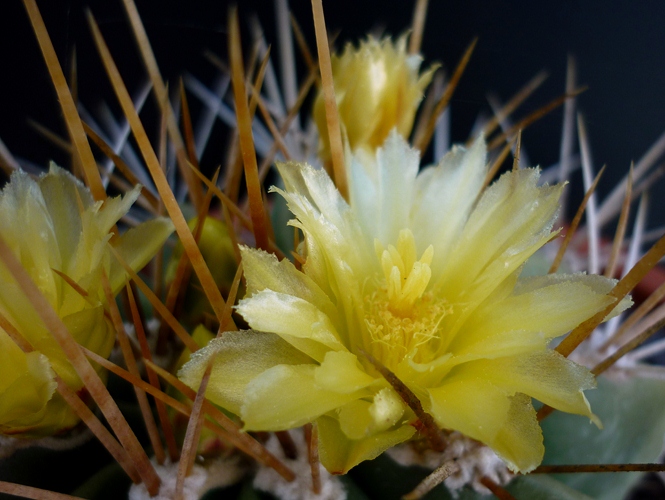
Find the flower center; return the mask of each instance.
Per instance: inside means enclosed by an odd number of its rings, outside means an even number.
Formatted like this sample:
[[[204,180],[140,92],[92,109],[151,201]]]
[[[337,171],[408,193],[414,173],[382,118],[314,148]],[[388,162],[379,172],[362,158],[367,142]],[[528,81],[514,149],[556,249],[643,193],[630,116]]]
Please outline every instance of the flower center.
[[[427,248],[419,260],[416,260],[416,247],[412,232],[408,229],[402,229],[399,234],[397,248],[389,244],[388,250],[384,250],[379,242],[375,239],[375,249],[380,260],[383,272],[387,290],[388,306],[391,312],[398,316],[407,317],[412,315],[414,303],[423,296],[431,277],[431,270],[430,266],[433,255],[433,249],[432,244]]]
[[[433,256],[433,249],[431,245],[424,251],[420,259],[416,261],[416,249],[413,235],[409,229],[400,230],[397,246],[389,245],[386,250],[376,239],[375,248],[384,274],[374,291],[365,297],[365,321],[371,341],[373,354],[392,370],[406,354],[427,343],[437,336],[437,329],[444,316],[450,312],[450,305],[444,300],[436,297],[430,292],[426,292],[431,276],[430,264]]]

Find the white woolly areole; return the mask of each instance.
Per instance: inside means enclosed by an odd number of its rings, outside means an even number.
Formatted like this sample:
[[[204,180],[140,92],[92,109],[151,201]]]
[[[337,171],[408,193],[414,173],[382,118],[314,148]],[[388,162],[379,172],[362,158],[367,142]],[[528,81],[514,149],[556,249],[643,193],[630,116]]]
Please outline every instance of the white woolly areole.
[[[232,455],[231,457],[219,458],[205,461],[205,468],[207,472],[207,479],[203,487],[203,491],[206,492],[212,489],[228,487],[240,481],[247,473],[250,470],[247,461],[242,459],[240,455]]]
[[[429,450],[418,452],[408,442],[387,450],[386,454],[399,464],[405,466],[417,465],[433,470],[451,460],[455,460],[458,467],[457,471],[450,475],[444,482],[447,488],[456,496],[461,488],[468,485],[479,493],[486,495],[491,493],[480,481],[484,476],[498,484],[503,485],[508,483],[513,477],[504,462],[488,447],[457,432],[453,432],[442,436],[447,446],[442,454]]]
[[[155,470],[161,481],[160,489],[157,495],[152,498],[143,483],[137,485],[133,484],[129,491],[128,500],[172,500],[175,496],[175,492],[177,479],[178,463],[174,463],[166,462],[162,465],[157,464],[153,458],[152,460]],[[182,500],[198,500],[205,491],[204,488],[208,475],[207,470],[198,465],[194,465],[189,476],[185,479]]]
[[[320,494],[315,494],[312,490],[312,478],[307,446],[302,429],[288,431],[296,445],[297,457],[294,461],[285,457],[282,448],[274,434],[270,438],[265,445],[268,450],[278,458],[295,473],[296,479],[290,483],[284,479],[272,468],[260,466],[257,472],[253,483],[255,488],[268,492],[284,500],[344,500],[347,496],[346,491],[341,481],[327,472],[324,467],[320,467],[321,490]]]

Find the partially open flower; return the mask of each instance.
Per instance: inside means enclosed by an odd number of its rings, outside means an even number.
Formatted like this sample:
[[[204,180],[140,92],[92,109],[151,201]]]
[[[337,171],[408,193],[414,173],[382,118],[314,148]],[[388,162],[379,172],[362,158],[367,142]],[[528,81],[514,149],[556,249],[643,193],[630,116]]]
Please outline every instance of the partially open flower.
[[[125,272],[110,254],[109,241],[135,270],[143,267],[152,257],[173,230],[170,219],[154,219],[113,238],[110,230],[129,209],[140,193],[140,185],[123,196],[96,203],[87,188],[66,171],[52,165],[49,173],[34,180],[24,172],[15,172],[0,195],[0,233],[35,283],[79,344],[105,357],[110,354],[115,338],[113,327],[104,314],[105,297],[102,287],[102,274],[106,272],[113,292],[117,293],[126,281]],[[36,314],[33,307],[7,269],[0,265],[0,310],[35,351],[26,354],[13,342],[5,331],[0,328],[0,433],[20,437],[33,437],[49,435],[71,428],[79,420],[55,390],[54,372],[75,391],[83,389],[83,384],[56,341]]]
[[[207,397],[241,416],[247,430],[283,430],[315,421],[318,427],[321,463],[331,472],[340,473],[415,435],[419,424],[413,411],[370,360],[370,356],[396,375],[414,394],[441,429],[456,430],[491,447],[513,471],[529,472],[541,462],[544,450],[532,397],[563,411],[584,415],[595,421],[583,392],[596,384],[590,372],[548,348],[548,343],[615,301],[608,293],[615,282],[602,277],[579,274],[519,278],[524,262],[556,234],[552,232],[562,185],[537,187],[538,169],[524,169],[507,173],[481,194],[486,171],[484,139],[478,139],[468,150],[456,146],[438,165],[418,173],[419,157],[396,132],[374,156],[360,155],[349,159],[350,205],[342,198],[325,172],[296,162],[278,165],[287,190],[281,192],[297,220],[291,223],[305,233],[306,262],[301,273],[291,263],[255,249],[242,249],[248,295],[237,308],[254,331],[226,333],[196,353],[179,374],[191,387],[197,387],[209,360],[214,361]],[[628,301],[618,305],[615,311],[627,307]]]
[[[333,76],[339,116],[351,149],[366,148],[373,153],[386,139],[390,131],[395,128],[404,138],[410,133],[417,108],[436,68],[432,67],[420,75],[419,70],[422,59],[419,55],[408,55],[406,48],[406,37],[402,36],[394,42],[388,37],[379,41],[368,35],[367,41],[361,41],[358,49],[349,42],[341,56],[332,55]],[[322,92],[315,101],[313,113],[320,135],[320,156],[325,162],[331,157]]]

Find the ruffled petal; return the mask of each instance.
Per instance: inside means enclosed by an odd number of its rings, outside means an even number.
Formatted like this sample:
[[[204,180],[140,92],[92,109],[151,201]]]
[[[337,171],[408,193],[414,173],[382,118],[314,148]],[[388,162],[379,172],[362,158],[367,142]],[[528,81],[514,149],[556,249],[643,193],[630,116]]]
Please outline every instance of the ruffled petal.
[[[419,165],[419,152],[409,146],[403,137],[394,129],[384,143],[376,152],[376,156],[363,155],[352,159],[350,167],[351,187],[351,204],[363,228],[365,236],[370,238],[372,244],[375,238],[385,245],[396,242],[401,229],[410,227],[410,218],[411,207],[414,201],[414,187]]]
[[[420,253],[431,243],[435,249],[432,269],[434,277],[441,272],[453,246],[461,233],[483,185],[487,170],[486,162],[486,147],[483,137],[479,137],[468,150],[461,146],[455,146],[441,160],[438,165],[426,168],[416,178],[416,190],[410,220]]]
[[[373,242],[365,237],[355,213],[342,197],[325,171],[317,170],[306,164],[288,163],[289,164],[276,163],[286,187],[286,192],[273,187],[271,191],[280,193],[286,200],[289,209],[298,219],[297,227],[302,227],[304,231],[319,242],[326,257],[326,265],[340,286],[346,285],[349,279],[356,279],[352,273],[359,275],[365,273],[369,263],[378,267],[373,251]]]
[[[472,213],[435,284],[436,289],[452,302],[480,303],[507,277],[522,265],[535,251],[546,243],[551,236],[551,230],[558,208],[558,202],[563,186],[537,187],[539,171],[535,169],[525,169],[505,174],[486,190]]]
[[[309,358],[276,335],[252,331],[225,332],[220,338],[214,339],[205,347],[195,352],[178,373],[180,380],[193,389],[197,390],[209,362],[212,361],[212,369],[206,395],[209,400],[239,415],[241,407],[245,399],[245,388],[250,381],[262,373],[276,365],[291,364],[295,365],[311,362]]]
[[[11,176],[10,181],[0,193],[0,212],[3,216],[0,220],[0,233],[22,265],[28,270],[32,279],[54,308],[59,308],[58,298],[59,286],[50,268],[60,269],[62,265],[62,256],[57,246],[57,240],[53,225],[38,183],[24,171],[15,171]],[[3,282],[14,282],[13,277],[10,277],[4,266],[1,266]]]
[[[112,228],[129,210],[136,200],[140,196],[142,185],[136,185],[130,190],[126,191],[123,196],[110,197],[106,199],[96,214],[95,223],[101,233],[104,234],[108,233]]]

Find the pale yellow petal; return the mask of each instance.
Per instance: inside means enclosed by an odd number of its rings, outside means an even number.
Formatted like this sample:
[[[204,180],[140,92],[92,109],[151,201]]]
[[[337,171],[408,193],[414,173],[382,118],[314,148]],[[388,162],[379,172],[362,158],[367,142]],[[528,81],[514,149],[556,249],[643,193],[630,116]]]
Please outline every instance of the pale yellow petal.
[[[186,385],[197,390],[208,363],[212,361],[212,370],[206,394],[208,399],[236,414],[240,414],[240,409],[245,399],[245,388],[250,381],[275,365],[308,363],[312,360],[276,335],[252,331],[225,332],[222,337],[213,340],[205,347],[194,353],[189,361],[178,371],[178,376]]]
[[[52,266],[57,269],[62,268],[62,256],[57,246],[57,240],[52,222],[39,186],[28,174],[22,171],[15,171],[0,195],[0,212],[3,216],[0,220],[0,233],[24,267],[29,270],[30,276],[53,307],[57,308],[59,287],[51,271]],[[3,281],[14,281],[4,270]]]
[[[326,352],[330,350],[341,350],[345,348],[340,341],[336,330],[329,317],[312,304],[300,298],[266,289],[255,294],[250,298],[242,300],[237,307],[237,310],[254,330],[264,331],[277,334],[295,347],[318,361],[323,361]]]
[[[335,351],[327,352],[323,361],[320,366],[315,369],[314,375],[316,383],[324,389],[347,394],[355,392],[368,386],[375,382],[375,378],[366,373],[355,355],[346,351],[335,352]]]
[[[349,439],[356,440],[363,439],[387,431],[395,426],[402,418],[405,412],[405,406],[400,396],[390,387],[384,387],[375,393],[372,399],[367,398],[351,401],[337,410],[337,417],[341,430]]]
[[[248,296],[265,289],[294,296],[307,301],[313,304],[335,321],[335,307],[326,293],[307,275],[298,271],[288,259],[278,260],[276,256],[263,251],[245,246],[240,246],[241,252],[245,279],[246,279]]]
[[[510,469],[514,472],[528,473],[534,469],[542,462],[544,454],[543,436],[530,397],[518,393],[510,398],[510,406],[505,424],[500,430],[490,445],[497,455],[505,461]]]
[[[535,169],[523,169],[505,174],[486,190],[471,215],[450,256],[442,273],[437,276],[437,287],[449,300],[470,301],[480,301],[485,299],[499,283],[517,269],[539,248],[549,240],[551,230],[558,208],[558,202],[563,186],[537,187],[539,172]]]
[[[57,245],[63,257],[63,268],[59,270],[67,274],[71,272],[70,265],[77,248],[82,229],[80,210],[89,207],[94,203],[89,190],[78,180],[68,172],[52,163],[48,175],[40,177],[38,182],[52,221],[57,241]]]
[[[169,218],[155,218],[130,229],[120,236],[113,245],[125,261],[133,270],[138,271],[146,265],[162,246],[174,230],[173,224]],[[111,267],[109,279],[113,292],[117,293],[126,281],[126,273],[114,257],[111,261]]]
[[[389,135],[382,147],[378,148],[375,158],[368,158],[363,161],[356,157],[352,159],[350,167],[351,204],[362,226],[365,237],[369,237],[372,244],[375,238],[385,245],[396,243],[400,231],[410,226],[411,207],[414,202],[414,187],[419,164],[419,154],[417,150],[411,149],[405,139],[394,130]]]
[[[199,348],[203,348],[211,342],[216,336],[203,325],[198,325],[190,335]],[[185,347],[178,359],[172,372],[178,373],[182,367],[190,360],[192,353],[187,347]]]
[[[141,185],[135,185],[132,189],[127,191],[122,196],[110,197],[106,199],[97,213],[95,219],[96,224],[100,231],[105,234],[110,231],[113,226],[126,214],[139,196],[141,192]]]
[[[359,439],[350,439],[341,429],[337,419],[327,414],[317,419],[319,442],[319,454],[322,465],[333,474],[344,474],[362,461],[374,459],[386,450],[413,437],[415,430],[411,425],[402,425],[393,430],[378,433]]]
[[[37,424],[44,416],[47,404],[51,399],[56,389],[54,374],[46,357],[38,352],[24,353],[9,337],[4,331],[0,329],[0,432],[11,432],[23,427]]]
[[[551,349],[524,355],[472,362],[458,368],[468,377],[491,379],[493,383],[512,393],[521,392],[557,409],[570,413],[584,415],[600,426],[600,421],[591,411],[583,391],[595,388],[595,379],[588,369],[571,361]]]
[[[341,431],[345,434],[347,438],[355,440],[365,438],[369,433],[373,423],[373,419],[369,410],[371,406],[370,402],[363,399],[359,399],[350,402],[343,406],[338,411],[338,421]]]
[[[465,435],[483,442],[491,446],[506,422],[510,408],[509,391],[493,385],[491,379],[460,375],[446,380],[439,386],[428,390],[430,397],[431,413],[440,428],[458,430]]]
[[[431,401],[431,413],[440,427],[459,431],[490,446],[514,471],[530,471],[541,462],[544,452],[542,433],[536,419],[536,413],[528,396],[513,393],[495,385],[486,377],[476,377],[459,374],[440,387],[429,390]]]
[[[439,164],[425,169],[416,178],[415,194],[411,214],[411,225],[415,238],[419,245],[418,251],[422,252],[431,243],[435,249],[432,269],[435,276],[443,270],[452,248],[464,228],[484,181],[487,170],[486,162],[486,148],[484,139],[481,135],[468,150],[461,146],[456,146],[440,160]]]
[[[555,337],[565,334],[582,322],[614,301],[608,294],[615,282],[603,277],[579,274],[575,275],[550,275],[519,280],[512,295],[500,300],[489,300],[477,309],[460,330],[448,349],[457,356],[473,354],[479,358],[483,357],[494,358],[530,351]]]
[[[302,365],[279,365],[269,369],[253,379],[245,388],[244,401],[240,414],[247,430],[258,430],[275,431],[298,427],[314,420],[323,414],[340,407],[349,402],[365,395],[363,390],[345,394],[325,389],[317,384],[315,378],[316,364],[304,364]]]
[[[372,403],[368,410],[372,418],[372,431],[379,432],[385,431],[396,425],[405,413],[405,406],[403,400],[395,390],[391,387],[384,387],[378,391],[375,395]]]
[[[306,230],[319,241],[328,257],[328,263],[338,280],[344,274],[344,266],[356,272],[364,271],[367,264],[375,261],[373,251],[373,240],[365,237],[354,211],[341,196],[334,184],[325,171],[317,170],[306,164],[290,163],[276,163],[277,167],[285,183],[286,192],[272,187],[272,191],[279,192],[286,200],[289,208]]]

